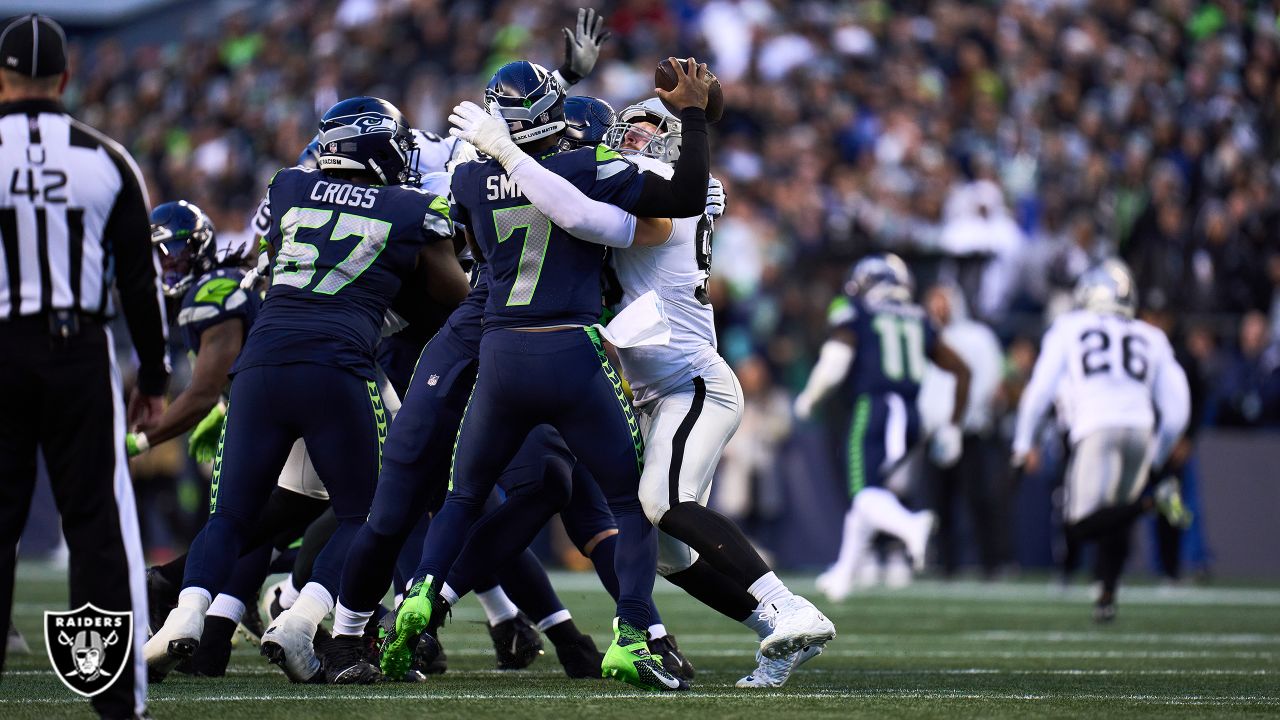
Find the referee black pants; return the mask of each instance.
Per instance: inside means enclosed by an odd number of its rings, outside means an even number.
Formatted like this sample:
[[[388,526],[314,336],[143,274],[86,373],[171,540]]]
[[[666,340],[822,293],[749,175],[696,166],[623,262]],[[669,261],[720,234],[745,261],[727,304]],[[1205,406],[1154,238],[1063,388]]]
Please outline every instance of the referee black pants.
[[[146,640],[147,619],[143,560],[133,493],[124,450],[125,409],[119,370],[116,364],[110,331],[93,321],[84,320],[79,334],[65,341],[52,339],[44,316],[0,322],[0,568],[0,624],[8,624],[12,609],[17,545],[27,519],[35,481],[37,448],[44,454],[70,557],[70,608],[90,603],[106,611],[133,611],[132,653],[115,683],[91,701],[97,711],[107,717],[129,717],[145,708],[146,676],[141,650]],[[3,665],[5,646],[0,642],[0,669]]]

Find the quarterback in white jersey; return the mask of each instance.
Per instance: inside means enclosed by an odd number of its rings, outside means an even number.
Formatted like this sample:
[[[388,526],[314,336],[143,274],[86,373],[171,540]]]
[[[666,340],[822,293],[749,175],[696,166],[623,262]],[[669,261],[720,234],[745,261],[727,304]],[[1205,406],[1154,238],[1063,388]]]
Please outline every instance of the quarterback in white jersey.
[[[590,200],[570,183],[533,161],[508,139],[506,125],[470,102],[454,108],[454,133],[501,162],[520,191],[549,219],[578,238],[613,247],[611,265],[621,293],[616,308],[653,302],[671,332],[667,344],[618,346],[618,355],[642,418],[646,446],[639,495],[647,515],[660,531],[659,572],[706,604],[754,629],[761,638],[758,670],[739,681],[739,687],[775,687],[783,684],[795,667],[818,654],[835,633],[834,625],[807,600],[789,592],[733,522],[705,506],[720,454],[741,420],[743,400],[738,380],[717,351],[713,312],[707,293],[711,256],[710,236],[714,217],[723,209],[723,190],[712,180],[707,214],[698,218],[638,219],[616,207]],[[680,150],[680,123],[656,97],[623,109],[598,153],[618,152],[642,169],[669,177]]]
[[[1099,570],[1103,586],[1094,617],[1102,622],[1114,618],[1115,589],[1126,552],[1131,523],[1145,508],[1140,500],[1151,467],[1162,468],[1190,419],[1190,397],[1187,379],[1164,332],[1134,317],[1136,292],[1128,268],[1119,260],[1109,260],[1082,276],[1076,291],[1077,309],[1060,316],[1047,331],[1029,384],[1020,402],[1013,447],[1015,464],[1033,469],[1039,462],[1032,445],[1040,422],[1054,403],[1069,434],[1070,456],[1066,479],[1065,525],[1073,539],[1100,543]]]

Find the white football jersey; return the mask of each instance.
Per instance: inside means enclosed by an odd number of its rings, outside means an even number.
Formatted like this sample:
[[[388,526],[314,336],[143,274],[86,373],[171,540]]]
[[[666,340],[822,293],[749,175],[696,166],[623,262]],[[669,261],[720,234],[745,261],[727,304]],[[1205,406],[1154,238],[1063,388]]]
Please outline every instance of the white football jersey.
[[[1031,379],[1021,399],[1014,440],[1014,453],[1024,453],[1032,447],[1034,432],[1048,407],[1056,402],[1073,444],[1088,435],[1103,428],[1133,428],[1155,433],[1159,416],[1162,435],[1181,435],[1189,415],[1189,395],[1186,378],[1164,333],[1146,322],[1117,315],[1078,310],[1061,315],[1047,331]]]
[[[631,387],[636,404],[641,405],[687,382],[711,364],[722,361],[718,353],[712,306],[699,300],[699,290],[705,288],[710,268],[710,248],[698,248],[697,230],[700,217],[674,219],[671,234],[665,243],[651,247],[634,246],[612,252],[612,264],[623,292],[622,308],[652,289],[662,300],[672,333],[669,344],[618,349],[623,371]],[[659,160],[641,156],[627,156],[643,170],[670,178],[673,170]]]

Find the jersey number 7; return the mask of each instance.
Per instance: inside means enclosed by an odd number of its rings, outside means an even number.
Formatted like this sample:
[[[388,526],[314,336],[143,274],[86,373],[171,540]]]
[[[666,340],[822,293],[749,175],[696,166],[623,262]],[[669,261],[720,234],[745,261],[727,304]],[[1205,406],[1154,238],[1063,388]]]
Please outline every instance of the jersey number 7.
[[[328,238],[329,243],[355,236],[360,239],[344,258],[330,269],[313,288],[312,292],[327,295],[334,295],[356,279],[371,266],[386,246],[393,225],[389,222],[343,212],[339,214],[334,227]],[[311,285],[322,250],[318,244],[296,238],[300,229],[320,229],[330,225],[334,211],[313,208],[291,207],[281,218],[282,245],[276,256],[272,283],[305,289]]]

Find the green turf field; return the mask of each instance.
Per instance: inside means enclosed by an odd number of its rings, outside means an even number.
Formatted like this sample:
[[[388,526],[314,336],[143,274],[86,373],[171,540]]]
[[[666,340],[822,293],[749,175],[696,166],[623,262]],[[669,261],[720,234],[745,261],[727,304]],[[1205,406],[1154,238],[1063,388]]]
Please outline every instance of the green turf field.
[[[1280,716],[1280,588],[1131,589],[1123,594],[1119,620],[1101,629],[1090,622],[1087,590],[1051,591],[1044,581],[995,584],[921,582],[903,591],[875,591],[836,607],[820,602],[841,632],[825,654],[808,664],[780,691],[735,690],[732,683],[753,666],[753,644],[742,627],[713,614],[659,580],[657,599],[665,620],[698,670],[693,692],[676,695],[647,695],[615,682],[567,680],[552,655],[539,659],[527,672],[497,673],[478,604],[465,600],[442,635],[450,660],[450,673],[419,685],[385,684],[363,687],[293,686],[250,647],[238,647],[228,678],[196,680],[176,675],[151,690],[151,707],[155,718],[289,718],[505,718],[655,717],[975,717],[1234,717]],[[37,654],[12,658],[0,689],[0,718],[92,717],[87,705],[64,688],[49,671],[40,628],[43,610],[65,607],[62,577],[43,568],[21,568],[15,617]],[[603,646],[612,608],[591,575],[557,575],[553,579],[578,621]],[[810,581],[797,580],[794,586],[812,591]]]

